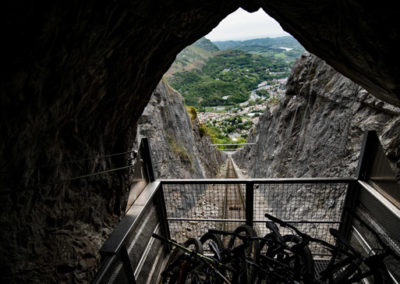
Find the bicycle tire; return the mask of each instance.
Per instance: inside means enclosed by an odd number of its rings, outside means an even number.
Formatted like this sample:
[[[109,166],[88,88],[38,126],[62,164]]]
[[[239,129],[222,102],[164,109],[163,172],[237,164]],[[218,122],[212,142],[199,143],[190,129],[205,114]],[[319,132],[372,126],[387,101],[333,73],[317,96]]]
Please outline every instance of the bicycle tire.
[[[267,233],[261,241],[260,239],[259,248],[260,254],[263,251],[265,246],[268,246],[268,242],[277,243],[274,233]]]
[[[256,265],[258,260],[259,250],[259,240],[249,240],[247,244],[245,240],[240,239],[237,235],[241,235],[251,237],[257,237],[255,230],[250,226],[244,224],[237,227],[233,232],[233,234],[229,240],[228,245],[228,250],[234,250],[234,248],[243,244],[246,246],[244,249],[245,258],[248,260],[240,263],[240,260],[236,265],[241,266],[243,273],[239,273],[232,279],[232,283],[254,283],[254,278],[257,273],[255,267],[247,262],[251,258]],[[234,266],[237,270],[239,267]]]
[[[217,247],[220,253],[224,250],[224,246],[222,241],[221,238],[214,234],[207,232],[200,238],[200,242],[202,243],[203,249],[208,249],[207,245],[205,245],[209,242],[213,242]]]
[[[183,268],[181,267],[185,261],[186,256],[184,252],[180,248],[176,247],[171,253],[171,255],[167,265],[167,268],[163,271],[162,276],[162,283],[170,284],[181,283],[185,283],[186,281],[188,271],[182,271]],[[202,254],[203,250],[202,243],[198,239],[190,238],[183,243],[186,248],[193,247],[192,251],[198,253]]]
[[[203,249],[202,242],[199,240],[195,238],[189,238],[189,239],[185,241],[183,245],[188,248],[191,246],[194,246],[195,250],[193,251],[201,254],[203,254]]]
[[[277,249],[277,246],[268,247],[266,252],[266,256],[276,259],[277,261],[289,266],[293,272],[294,279],[299,280],[312,281],[314,278],[315,266],[310,249],[306,246],[294,246],[301,244],[302,240],[299,236],[295,235],[282,235],[282,241],[285,245]],[[295,253],[294,250],[298,250]]]
[[[243,236],[253,237],[257,237],[257,235],[254,229],[250,226],[244,224],[239,226],[232,232],[236,234],[231,236],[228,243],[228,249],[232,249],[236,246],[243,243],[243,242],[240,238],[234,235],[245,235]],[[259,241],[257,240],[252,240],[246,250],[246,257],[250,257],[256,261],[257,261],[259,250]]]

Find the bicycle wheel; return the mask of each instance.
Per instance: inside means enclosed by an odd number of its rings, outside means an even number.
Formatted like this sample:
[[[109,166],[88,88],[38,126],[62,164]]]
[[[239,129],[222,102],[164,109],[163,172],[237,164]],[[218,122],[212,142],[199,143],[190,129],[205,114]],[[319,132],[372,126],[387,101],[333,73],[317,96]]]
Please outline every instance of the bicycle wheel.
[[[245,244],[247,247],[245,251],[246,251],[246,257],[252,258],[256,263],[257,261],[259,250],[259,241],[257,240],[243,240],[236,236],[235,235],[245,236],[250,237],[257,237],[256,233],[252,227],[247,225],[240,225],[233,231],[234,235],[232,235],[228,243],[228,248],[231,249],[240,245]]]
[[[264,236],[264,237],[259,243],[259,249],[260,253],[264,253],[265,254],[267,250],[270,246],[274,246],[279,243],[277,241],[274,233],[268,233],[268,234]]]
[[[235,229],[228,243],[228,249],[234,251],[241,246],[243,246],[241,252],[237,251],[238,255],[235,255],[235,258],[231,262],[234,269],[238,271],[237,275],[232,276],[233,280],[232,283],[254,283],[254,278],[257,273],[256,268],[256,264],[258,260],[259,250],[259,244],[258,240],[242,239],[237,236],[257,237],[257,235],[253,228],[247,225],[241,225]]]
[[[224,250],[225,249],[221,238],[217,235],[210,233],[206,233],[200,238],[200,242],[202,243],[205,254],[209,253],[214,258],[219,261],[222,261]],[[221,283],[221,276],[217,275],[215,271],[210,270],[209,268],[205,267],[204,272],[205,270],[204,276],[205,274],[204,280],[205,279],[204,283]],[[226,271],[222,268],[218,268],[220,275],[226,277]]]
[[[278,243],[268,247],[266,252],[266,256],[273,259],[278,263],[282,263],[290,268],[291,276],[296,280],[302,280],[307,283],[314,279],[314,263],[310,249],[306,246],[298,245],[302,243],[302,239],[295,235],[283,235],[282,238],[282,244]]]
[[[214,257],[220,261],[222,250],[223,252],[224,246],[221,239],[217,235],[210,233],[205,233],[200,239],[201,244],[202,242],[203,250],[206,251],[207,251],[214,254]],[[213,252],[211,246],[212,246],[218,250],[217,252]]]
[[[176,247],[172,252],[166,268],[162,273],[162,283],[174,284],[176,283],[198,283],[193,281],[187,282],[186,281],[187,276],[194,266],[193,260],[180,248]],[[203,249],[202,245],[200,241],[194,238],[190,238],[182,244],[194,252],[203,254]]]
[[[202,254],[203,254],[203,247],[202,242],[195,238],[190,238],[184,242],[184,246],[190,249],[195,252]]]

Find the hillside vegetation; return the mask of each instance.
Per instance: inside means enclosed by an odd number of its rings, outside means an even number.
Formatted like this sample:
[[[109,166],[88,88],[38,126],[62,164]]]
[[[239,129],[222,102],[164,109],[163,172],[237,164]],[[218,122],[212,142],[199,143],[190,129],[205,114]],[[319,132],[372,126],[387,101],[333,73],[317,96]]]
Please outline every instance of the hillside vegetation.
[[[182,94],[187,105],[199,107],[228,105],[232,105],[244,102],[248,100],[251,91],[257,88],[258,84],[265,81],[287,77],[290,71],[290,64],[283,59],[252,54],[237,50],[226,50],[218,52],[207,60],[201,70],[195,69],[190,71],[178,72],[169,80],[170,84]]]
[[[223,144],[242,143],[246,141],[249,131],[258,120],[259,115],[264,111],[268,104],[277,103],[284,92],[287,77],[295,60],[304,50],[300,44],[293,37],[271,38],[242,41],[212,42],[205,38],[201,39],[184,49],[178,56],[166,75],[169,84],[181,93],[185,100],[190,116],[195,118],[199,114],[199,119],[202,123],[200,129],[202,133],[207,133],[215,144]]]
[[[167,79],[171,80],[175,74],[187,71],[200,70],[205,64],[208,58],[210,58],[213,54],[213,52],[219,51],[219,48],[210,41],[203,37],[194,43],[194,44],[187,47],[178,54],[174,62],[166,74]]]
[[[195,106],[201,111],[210,106],[230,106],[247,101],[251,92],[256,89],[261,82],[271,82],[275,79],[286,78],[289,74],[291,67],[295,59],[305,50],[293,37],[288,37],[256,39],[245,41],[229,41],[213,43],[204,37],[183,50],[178,56],[166,75],[170,85],[180,92],[185,99],[186,105]]]

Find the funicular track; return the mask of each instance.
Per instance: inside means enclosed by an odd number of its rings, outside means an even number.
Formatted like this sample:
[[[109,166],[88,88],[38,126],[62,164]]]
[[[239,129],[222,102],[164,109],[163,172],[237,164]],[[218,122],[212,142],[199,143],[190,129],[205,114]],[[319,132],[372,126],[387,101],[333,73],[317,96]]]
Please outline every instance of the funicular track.
[[[226,184],[224,192],[224,201],[222,213],[222,219],[245,219],[246,217],[245,202],[243,185],[237,184]],[[238,176],[236,172],[231,158],[229,158],[227,167],[226,176],[225,178],[229,179],[238,178]],[[232,222],[225,222],[221,225],[223,230],[231,231],[236,228],[237,224]]]

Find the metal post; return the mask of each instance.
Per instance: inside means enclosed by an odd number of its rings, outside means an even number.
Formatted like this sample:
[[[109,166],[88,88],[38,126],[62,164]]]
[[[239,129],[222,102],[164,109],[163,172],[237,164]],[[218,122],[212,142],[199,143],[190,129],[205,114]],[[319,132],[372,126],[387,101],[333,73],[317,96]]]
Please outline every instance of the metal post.
[[[351,228],[352,222],[352,217],[350,213],[349,212],[353,211],[356,206],[357,206],[358,202],[359,191],[360,189],[358,184],[357,181],[354,181],[349,183],[347,189],[343,206],[343,211],[341,217],[341,222],[339,226],[339,232],[347,239],[349,239],[350,235]]]
[[[126,247],[125,246],[121,248],[120,252],[120,256],[123,263],[123,266],[127,276],[128,281],[132,284],[136,284],[135,276],[134,274],[134,270],[132,266],[128,252]]]
[[[253,226],[253,222],[254,206],[254,183],[250,182],[246,184],[246,224],[250,226]]]
[[[155,200],[156,209],[158,216],[160,224],[162,234],[167,238],[170,239],[170,231],[168,222],[164,196],[162,184],[161,183],[158,189],[154,200]],[[165,243],[165,246],[167,250],[167,252],[171,251],[171,246],[169,243]]]
[[[365,132],[364,136],[360,153],[358,166],[356,174],[356,179],[362,180],[365,181],[367,177],[369,166],[372,161],[373,155],[372,155],[374,150],[377,146],[377,141],[379,144],[379,141],[375,132],[373,131],[367,131],[369,132]]]
[[[348,239],[350,235],[352,220],[351,214],[349,212],[353,211],[356,207],[358,203],[358,198],[360,189],[357,181],[353,181],[348,184],[348,186],[345,198],[343,212],[341,218],[341,223],[339,229],[340,233]],[[369,165],[371,162],[372,150],[376,147],[375,143],[376,137],[376,133],[372,131],[367,131],[369,132],[365,132],[360,153],[358,166],[356,174],[356,180],[365,180],[367,177]]]
[[[141,152],[144,162],[144,164],[148,180],[151,182],[155,181],[155,177],[152,159],[151,154],[151,147],[148,139],[146,138],[142,138],[141,143]]]

